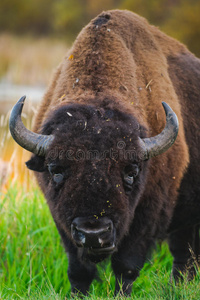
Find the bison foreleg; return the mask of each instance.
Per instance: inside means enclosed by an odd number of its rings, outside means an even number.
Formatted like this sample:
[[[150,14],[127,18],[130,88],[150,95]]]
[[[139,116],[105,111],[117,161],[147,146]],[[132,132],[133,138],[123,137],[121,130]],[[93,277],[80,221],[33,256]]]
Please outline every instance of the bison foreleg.
[[[116,281],[115,288],[115,292],[116,296],[119,293],[123,295],[130,295],[132,291],[132,287],[133,283],[138,276],[139,276],[139,272],[141,268],[142,268],[145,261],[145,257],[138,255],[134,252],[134,254],[130,254],[130,248],[128,248],[127,251],[119,251],[112,256],[112,267],[115,275]]]
[[[176,281],[182,278],[182,275],[187,272],[188,274],[188,278],[189,280],[193,278],[196,272],[196,269],[195,264],[196,266],[198,262],[199,248],[197,246],[199,242],[199,229],[194,226],[192,227],[180,230],[170,234],[169,241],[170,250],[174,258],[173,267],[172,273],[175,280]]]
[[[69,264],[68,269],[68,277],[71,284],[71,290],[72,294],[81,294],[86,295],[89,290],[90,285],[94,278],[96,273],[96,267],[95,265],[88,262],[86,263],[82,262],[74,253],[68,253]]]

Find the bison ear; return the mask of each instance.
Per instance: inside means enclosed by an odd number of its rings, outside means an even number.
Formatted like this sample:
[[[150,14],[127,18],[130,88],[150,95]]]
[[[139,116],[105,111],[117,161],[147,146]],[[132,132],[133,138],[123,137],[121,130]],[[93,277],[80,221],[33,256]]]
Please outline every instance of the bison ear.
[[[35,155],[33,156],[32,156],[30,160],[26,162],[26,167],[27,165],[28,169],[39,172],[44,172],[45,170],[45,159],[44,157],[40,157],[40,156]]]

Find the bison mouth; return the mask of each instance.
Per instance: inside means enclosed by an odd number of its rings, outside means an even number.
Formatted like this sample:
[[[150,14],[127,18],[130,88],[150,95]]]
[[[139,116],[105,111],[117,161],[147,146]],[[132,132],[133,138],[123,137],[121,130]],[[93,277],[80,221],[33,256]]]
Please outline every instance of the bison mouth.
[[[106,259],[109,255],[113,254],[116,250],[116,247],[114,243],[112,245],[102,248],[97,248],[93,247],[87,248],[83,247],[79,247],[79,249],[82,259],[87,261],[88,260],[93,263],[98,263]]]
[[[86,249],[88,249],[88,253],[91,254],[99,255],[100,254],[106,254],[108,255],[113,253],[116,249],[116,247],[114,243],[111,245],[106,247],[98,248],[93,247],[89,248]]]

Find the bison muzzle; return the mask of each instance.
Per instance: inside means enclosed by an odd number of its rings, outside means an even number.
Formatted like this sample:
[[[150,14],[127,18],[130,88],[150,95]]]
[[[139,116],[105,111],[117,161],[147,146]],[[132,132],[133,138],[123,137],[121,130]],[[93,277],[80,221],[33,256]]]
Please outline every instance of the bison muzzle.
[[[73,220],[71,227],[71,231],[72,237],[78,247],[84,247],[89,249],[89,251],[97,254],[102,253],[112,253],[115,249],[115,230],[113,226],[113,222],[109,219],[105,217],[97,220],[93,218],[83,217],[78,217]]]

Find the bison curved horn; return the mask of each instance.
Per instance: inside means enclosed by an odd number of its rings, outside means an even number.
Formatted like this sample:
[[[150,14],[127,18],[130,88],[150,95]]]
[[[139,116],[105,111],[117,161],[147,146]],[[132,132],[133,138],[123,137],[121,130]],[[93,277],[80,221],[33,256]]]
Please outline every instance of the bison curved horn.
[[[166,116],[166,125],[162,132],[154,137],[139,139],[140,145],[142,148],[142,156],[143,160],[145,160],[163,153],[172,146],[175,141],[178,134],[179,125],[178,120],[176,115],[169,105],[167,103],[163,102],[162,103],[162,104],[164,108]]]
[[[25,127],[21,119],[21,115],[24,104],[24,103],[26,96],[24,96],[20,98],[20,99],[14,106],[11,112],[11,114],[9,120],[9,127],[11,134],[13,138],[20,146],[29,151],[39,156],[44,156],[46,151],[46,150],[51,143],[53,139],[53,135],[45,135],[39,134],[32,132]]]

